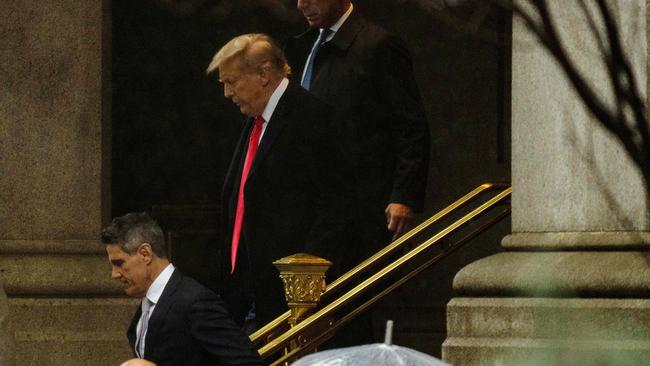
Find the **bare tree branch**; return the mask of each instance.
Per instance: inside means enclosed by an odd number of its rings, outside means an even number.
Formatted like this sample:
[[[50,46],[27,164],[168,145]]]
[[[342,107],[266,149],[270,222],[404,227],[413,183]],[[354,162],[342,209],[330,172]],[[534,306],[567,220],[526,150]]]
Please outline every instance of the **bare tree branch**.
[[[519,4],[513,4],[513,12],[523,20],[527,27],[553,56],[559,64],[587,108],[599,121],[606,128],[618,137],[630,157],[642,171],[650,169],[644,165],[647,160],[650,141],[647,137],[649,132],[644,103],[637,88],[636,81],[628,61],[624,54],[617,25],[612,18],[611,14],[604,0],[597,0],[598,9],[603,20],[607,37],[607,43],[600,37],[592,17],[587,16],[590,27],[593,31],[607,67],[617,103],[612,112],[598,96],[594,89],[586,80],[571,60],[558,33],[558,29],[554,23],[546,0],[529,0],[528,2],[539,17],[539,21],[535,21],[532,15],[527,12]],[[625,112],[625,106],[629,106],[634,116],[634,121],[628,121],[628,116]],[[640,135],[643,143],[638,145],[635,141],[635,135]],[[583,6],[584,13],[588,14],[587,7]],[[644,180],[648,177],[648,173],[644,172]]]

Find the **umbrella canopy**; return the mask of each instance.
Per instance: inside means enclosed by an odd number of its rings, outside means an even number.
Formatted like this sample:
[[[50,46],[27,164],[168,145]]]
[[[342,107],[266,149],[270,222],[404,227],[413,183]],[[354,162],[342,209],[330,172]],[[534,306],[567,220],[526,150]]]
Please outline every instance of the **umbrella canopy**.
[[[412,349],[391,344],[392,332],[392,321],[389,321],[387,325],[385,343],[380,343],[350,347],[328,350],[312,354],[302,358],[290,366],[393,366],[397,365],[404,366],[452,366],[434,357]]]
[[[316,353],[304,357],[292,364],[292,366],[389,366],[399,365],[408,366],[451,366],[432,356],[404,347],[382,343],[373,344],[329,350]]]

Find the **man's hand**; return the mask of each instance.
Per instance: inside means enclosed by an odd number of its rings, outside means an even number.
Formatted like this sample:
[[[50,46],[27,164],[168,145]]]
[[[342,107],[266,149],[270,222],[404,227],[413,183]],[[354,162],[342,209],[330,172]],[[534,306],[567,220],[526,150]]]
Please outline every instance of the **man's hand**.
[[[388,230],[393,231],[394,235],[391,241],[394,241],[401,236],[411,228],[413,219],[413,211],[407,206],[402,204],[396,203],[389,203],[385,210],[386,217],[388,225]]]

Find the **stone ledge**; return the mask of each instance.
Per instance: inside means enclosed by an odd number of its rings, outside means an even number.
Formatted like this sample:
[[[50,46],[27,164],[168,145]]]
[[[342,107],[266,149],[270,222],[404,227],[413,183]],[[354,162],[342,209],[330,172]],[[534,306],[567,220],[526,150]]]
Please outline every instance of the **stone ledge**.
[[[51,255],[39,254],[37,255],[0,255],[0,276],[4,284],[4,289],[9,297],[22,296],[51,296],[56,297],[79,296],[123,296],[123,292],[118,283],[110,278],[110,265],[105,255]]]
[[[612,252],[505,252],[481,259],[463,268],[454,279],[453,288],[459,296],[488,296],[563,297],[644,298],[650,296],[650,252]]]
[[[60,365],[71,366],[86,366],[90,365],[105,366],[112,366],[119,365],[129,359],[134,357],[133,352],[130,348],[125,333],[121,340],[105,340],[97,341],[93,340],[73,341],[64,340],[52,341],[32,341],[18,342],[16,351],[17,357],[17,365],[24,366]]]
[[[14,330],[18,365],[106,365],[118,365],[133,356],[126,335],[126,330],[139,303],[139,299],[123,298],[9,298],[10,317]]]
[[[532,339],[510,338],[501,338],[495,339],[491,338],[471,337],[448,337],[442,346],[449,348],[454,347],[498,348],[554,349],[591,350],[640,350],[650,352],[650,343],[646,341],[622,340],[615,340],[611,339],[586,341],[582,340],[550,339]]]
[[[544,250],[548,251],[577,250],[650,250],[650,232],[644,231],[613,231],[611,232],[531,232],[515,233],[505,236],[501,243],[502,247],[507,250]]]
[[[456,365],[489,366],[519,365],[534,366],[561,365],[624,365],[628,366],[647,365],[647,361],[650,357],[650,344],[646,341],[608,340],[583,342],[579,341],[532,339],[500,339],[478,338],[449,338],[443,343],[442,354],[442,359],[446,362]]]
[[[449,338],[471,338],[558,339],[578,339],[585,342],[606,339],[640,340],[650,346],[650,299],[576,299],[532,298],[453,298],[449,303],[447,310],[447,323]]]
[[[15,331],[15,342],[72,342],[99,341],[110,341],[123,342],[127,330],[113,332],[97,330],[98,331],[82,331],[38,332]]]
[[[0,254],[106,254],[105,246],[98,240],[6,240],[0,240]]]
[[[9,305],[11,321],[16,324],[16,335],[25,339],[36,334],[46,335],[51,334],[68,334],[88,332],[97,332],[106,333],[125,332],[128,325],[139,303],[140,299],[124,298],[9,298]],[[94,324],[103,324],[102,328],[97,328]]]

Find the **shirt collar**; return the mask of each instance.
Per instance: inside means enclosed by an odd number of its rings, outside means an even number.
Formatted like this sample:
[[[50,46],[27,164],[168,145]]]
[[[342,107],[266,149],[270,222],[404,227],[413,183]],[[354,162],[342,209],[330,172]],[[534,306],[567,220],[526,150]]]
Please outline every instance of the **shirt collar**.
[[[158,302],[161,295],[165,287],[172,275],[175,269],[175,267],[170,263],[156,278],[149,288],[146,295],[147,299],[154,304]]]
[[[287,78],[283,78],[269,99],[261,116],[263,117],[266,122],[270,121],[273,113],[276,108],[279,101],[281,97],[286,90],[289,82]]]
[[[330,27],[328,28],[333,32],[327,37],[326,41],[330,41],[343,24],[348,18],[352,12],[354,7],[352,3],[350,3],[350,5],[346,12],[340,17],[336,23],[335,23]],[[320,32],[324,31],[321,27]]]

